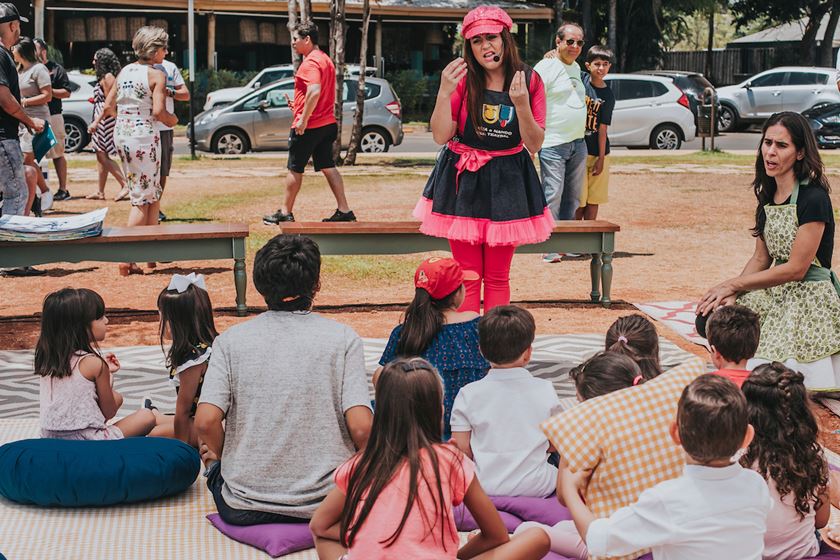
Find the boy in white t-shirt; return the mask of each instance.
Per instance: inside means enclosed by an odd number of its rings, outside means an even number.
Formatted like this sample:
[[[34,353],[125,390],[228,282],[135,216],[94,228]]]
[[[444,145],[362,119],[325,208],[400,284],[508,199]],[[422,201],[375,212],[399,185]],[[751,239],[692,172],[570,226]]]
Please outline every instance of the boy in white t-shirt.
[[[190,101],[190,93],[177,66],[171,61],[164,59],[161,64],[154,66],[166,74],[166,111],[175,114],[175,101]],[[160,179],[161,189],[165,189],[168,176],[170,172],[174,151],[174,129],[159,122],[158,126],[161,142],[161,156]],[[160,212],[160,222],[167,218]]]
[[[525,309],[509,305],[494,308],[479,320],[479,343],[481,352],[492,366],[484,378],[462,387],[454,401],[451,416],[452,437],[463,452],[475,461],[477,477],[488,495],[545,497],[554,493],[556,487],[557,467],[547,462],[550,445],[539,424],[562,410],[551,381],[533,377],[525,367],[530,360],[535,333],[534,317]]]
[[[677,417],[670,430],[673,441],[684,448],[687,464],[681,477],[663,482],[643,492],[636,503],[618,510],[608,518],[596,519],[580,497],[591,473],[587,471],[572,472],[566,467],[561,473],[560,488],[562,497],[591,556],[616,556],[629,554],[650,547],[655,560],[674,560],[678,559],[713,560],[728,558],[743,560],[760,560],[762,556],[767,515],[772,506],[767,484],[757,472],[739,466],[738,460],[752,440],[755,431],[749,422],[745,396],[731,380],[712,374],[706,374],[697,378],[685,388],[679,401]]]

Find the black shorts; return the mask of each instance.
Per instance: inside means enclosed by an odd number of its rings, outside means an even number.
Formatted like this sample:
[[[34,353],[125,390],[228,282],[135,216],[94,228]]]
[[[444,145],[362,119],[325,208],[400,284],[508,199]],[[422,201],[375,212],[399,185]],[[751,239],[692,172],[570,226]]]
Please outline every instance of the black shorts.
[[[160,133],[161,146],[160,169],[160,177],[168,177],[170,173],[174,149],[174,130],[161,130]]]
[[[332,151],[334,142],[337,137],[337,124],[333,123],[322,127],[305,130],[304,134],[298,135],[293,128],[290,133],[289,144],[289,154],[287,168],[298,173],[304,173],[305,167],[311,157],[316,171],[335,167]]]

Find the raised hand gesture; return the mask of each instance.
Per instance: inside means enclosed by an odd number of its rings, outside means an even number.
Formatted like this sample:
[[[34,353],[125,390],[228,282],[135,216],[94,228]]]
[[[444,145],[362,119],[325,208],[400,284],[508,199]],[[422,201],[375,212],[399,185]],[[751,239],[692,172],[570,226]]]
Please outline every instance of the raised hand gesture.
[[[463,58],[458,57],[447,65],[443,70],[441,74],[441,78],[439,90],[439,95],[449,97],[455,90],[461,80],[466,75],[467,69],[467,63]]]
[[[509,93],[512,103],[518,108],[523,105],[527,105],[529,101],[529,94],[525,79],[525,73],[522,71],[516,71],[511,82]]]

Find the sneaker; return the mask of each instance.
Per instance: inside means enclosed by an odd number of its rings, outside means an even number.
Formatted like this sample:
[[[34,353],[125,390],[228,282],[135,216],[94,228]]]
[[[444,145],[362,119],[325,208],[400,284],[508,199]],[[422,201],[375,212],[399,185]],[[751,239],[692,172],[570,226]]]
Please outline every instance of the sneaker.
[[[342,212],[339,210],[337,208],[333,215],[329,217],[322,220],[322,222],[356,222],[357,220],[355,215],[352,210],[346,212]]]
[[[55,201],[62,201],[71,198],[71,196],[68,190],[58,190],[53,197],[54,202]]]
[[[278,209],[276,212],[270,215],[263,216],[263,222],[267,225],[278,225],[282,222],[294,222],[295,220],[293,215],[291,212],[285,213]]]
[[[41,276],[46,274],[46,271],[37,269],[30,266],[26,266],[24,267],[14,268],[0,269],[0,276],[9,277],[18,277]]]
[[[167,221],[167,217],[166,216],[163,212],[159,211],[159,217],[158,215],[159,222],[162,222]]]
[[[41,192],[41,208],[42,212],[52,209],[54,197],[52,191]]]
[[[544,263],[557,263],[561,262],[563,255],[558,253],[550,253],[542,255],[542,259]]]

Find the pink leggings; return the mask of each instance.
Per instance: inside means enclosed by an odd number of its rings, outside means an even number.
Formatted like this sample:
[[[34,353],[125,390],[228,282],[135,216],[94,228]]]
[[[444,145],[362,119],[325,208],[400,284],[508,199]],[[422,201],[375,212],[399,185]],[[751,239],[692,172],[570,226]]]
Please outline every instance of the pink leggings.
[[[471,311],[480,312],[481,302],[481,285],[483,280],[484,288],[484,313],[497,306],[510,304],[510,267],[515,250],[515,246],[489,246],[485,244],[470,244],[465,242],[450,240],[450,246],[453,257],[463,269],[475,271],[480,276],[479,280],[465,282],[466,293],[465,300],[459,311]]]

